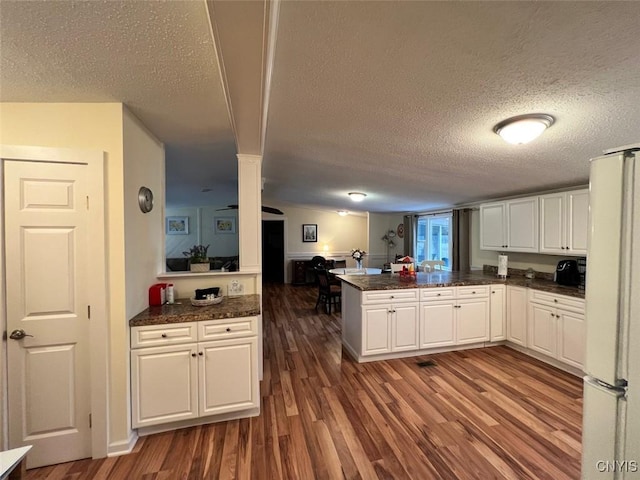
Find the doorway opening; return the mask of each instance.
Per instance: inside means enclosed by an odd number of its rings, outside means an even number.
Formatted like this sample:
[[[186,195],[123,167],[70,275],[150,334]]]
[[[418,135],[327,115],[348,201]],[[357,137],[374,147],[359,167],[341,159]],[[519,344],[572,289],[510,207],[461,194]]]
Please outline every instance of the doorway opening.
[[[285,280],[284,261],[285,254],[284,243],[284,220],[262,220],[262,277],[263,283],[278,283],[283,284]]]

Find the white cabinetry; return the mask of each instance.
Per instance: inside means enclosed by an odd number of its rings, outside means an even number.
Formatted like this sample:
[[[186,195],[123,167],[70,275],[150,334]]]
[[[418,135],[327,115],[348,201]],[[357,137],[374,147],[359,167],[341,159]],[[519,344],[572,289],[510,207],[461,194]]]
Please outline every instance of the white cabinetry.
[[[556,359],[577,368],[581,368],[583,364],[585,347],[584,300],[562,295],[557,295],[535,290],[529,290],[529,334],[528,348]]]
[[[414,350],[418,349],[418,340],[419,336],[418,327],[418,298],[416,289],[405,289],[407,290],[365,291],[362,296],[362,356]]]
[[[480,208],[480,249],[520,252],[538,252],[538,197],[526,197],[507,201],[482,204]]]
[[[587,188],[573,191],[563,192],[540,196],[540,239],[539,252],[544,253],[566,255],[586,255],[587,243],[588,215],[589,194]]]
[[[421,327],[420,348],[427,348],[483,342],[489,339],[489,286],[474,286],[470,287],[440,288],[421,289],[421,304],[420,315]]]
[[[509,342],[526,347],[527,343],[526,337],[527,329],[527,289],[523,287],[507,286],[507,328],[506,335]]]
[[[490,341],[494,342],[501,341],[506,339],[506,285],[490,285]]]
[[[138,428],[220,414],[259,408],[257,316],[241,318],[134,327],[131,331],[132,427]]]

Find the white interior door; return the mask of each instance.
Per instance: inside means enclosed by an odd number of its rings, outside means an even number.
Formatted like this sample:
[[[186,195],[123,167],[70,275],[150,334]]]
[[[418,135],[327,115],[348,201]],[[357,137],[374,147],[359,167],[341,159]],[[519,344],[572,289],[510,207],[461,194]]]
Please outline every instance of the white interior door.
[[[11,338],[7,339],[9,438],[11,448],[29,444],[34,446],[27,459],[29,468],[91,457],[90,412],[90,383],[88,299],[87,288],[87,165],[13,161],[4,161],[7,333]],[[29,335],[20,339],[20,330]]]

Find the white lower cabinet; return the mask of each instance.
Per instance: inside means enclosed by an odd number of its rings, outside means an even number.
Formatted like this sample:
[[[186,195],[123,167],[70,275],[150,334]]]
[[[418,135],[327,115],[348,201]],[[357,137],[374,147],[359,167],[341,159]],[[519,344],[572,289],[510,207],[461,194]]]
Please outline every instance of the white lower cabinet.
[[[465,344],[481,342],[489,340],[489,299],[485,297],[476,299],[466,299],[458,300],[456,316],[456,344]]]
[[[585,346],[585,329],[584,300],[576,298],[542,292],[534,290],[529,290],[529,335],[528,348],[553,358],[577,368],[582,368],[584,360]]]
[[[432,303],[423,303],[421,306],[421,333],[420,348],[440,347],[444,346],[455,345],[455,333],[454,306],[453,301],[435,301]]]
[[[248,409],[258,406],[258,391],[256,366],[258,362],[257,358],[258,352],[257,337],[215,341],[199,344],[199,350],[202,354],[199,366],[199,416],[219,414]]]
[[[528,338],[527,347],[538,352],[552,357],[556,357],[557,347],[557,326],[555,309],[544,305],[533,303],[529,303],[528,324]]]
[[[174,346],[143,348],[131,351],[132,404],[133,427],[138,427],[190,419],[198,417],[197,344],[186,344]]]
[[[423,289],[420,313],[421,321],[421,334],[420,348],[427,348],[483,342],[489,340],[489,309],[488,286],[476,286],[472,287],[466,287]]]
[[[557,359],[574,367],[582,369],[584,364],[585,346],[585,317],[584,313],[570,312],[558,308],[557,321],[558,319],[558,338]]]
[[[509,342],[525,347],[527,346],[527,289],[523,287],[509,286],[507,288],[507,328],[506,335]]]
[[[243,317],[243,318],[136,327],[132,327],[131,373],[132,393],[132,427],[137,428],[251,409],[259,407],[258,354],[257,317]]]
[[[494,342],[501,341],[506,339],[506,285],[490,285],[490,341]]]
[[[363,307],[363,336],[362,355],[371,355],[401,351],[410,351],[418,348],[418,302],[410,302],[408,303],[397,303],[385,305],[368,305]]]
[[[343,344],[358,361],[369,361],[383,355],[387,358],[403,356],[402,352],[427,353],[431,349],[504,341],[521,346],[524,353],[535,352],[580,369],[583,365],[585,336],[584,329],[584,299],[559,295],[524,287],[502,284],[391,290],[361,291],[343,282],[343,322],[342,326]],[[207,398],[200,388],[199,415],[223,412],[227,408],[242,408],[250,402],[247,388],[233,382],[225,387],[225,397],[218,397],[213,394]],[[234,365],[232,377],[246,377],[247,366],[240,359],[231,357],[227,360],[219,359],[214,362]],[[229,369],[218,370],[219,377],[211,380],[211,384],[224,384]],[[179,336],[187,337],[189,333],[184,329]],[[150,334],[149,343],[158,339]],[[205,370],[198,363],[200,375]]]

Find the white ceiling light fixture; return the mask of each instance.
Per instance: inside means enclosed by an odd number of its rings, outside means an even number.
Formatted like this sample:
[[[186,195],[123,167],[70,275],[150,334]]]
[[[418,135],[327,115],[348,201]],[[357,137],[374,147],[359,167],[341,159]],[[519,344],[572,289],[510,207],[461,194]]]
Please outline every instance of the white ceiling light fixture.
[[[555,119],[551,115],[545,114],[527,114],[509,118],[497,124],[494,128],[494,132],[502,137],[507,143],[514,144],[525,144],[530,142],[539,136],[549,127],[554,123]]]
[[[361,202],[367,196],[365,193],[357,192],[349,192],[348,194],[351,199],[356,202]]]
[[[337,215],[342,216],[346,216],[350,213],[346,210],[340,210],[336,212],[339,214]]]

